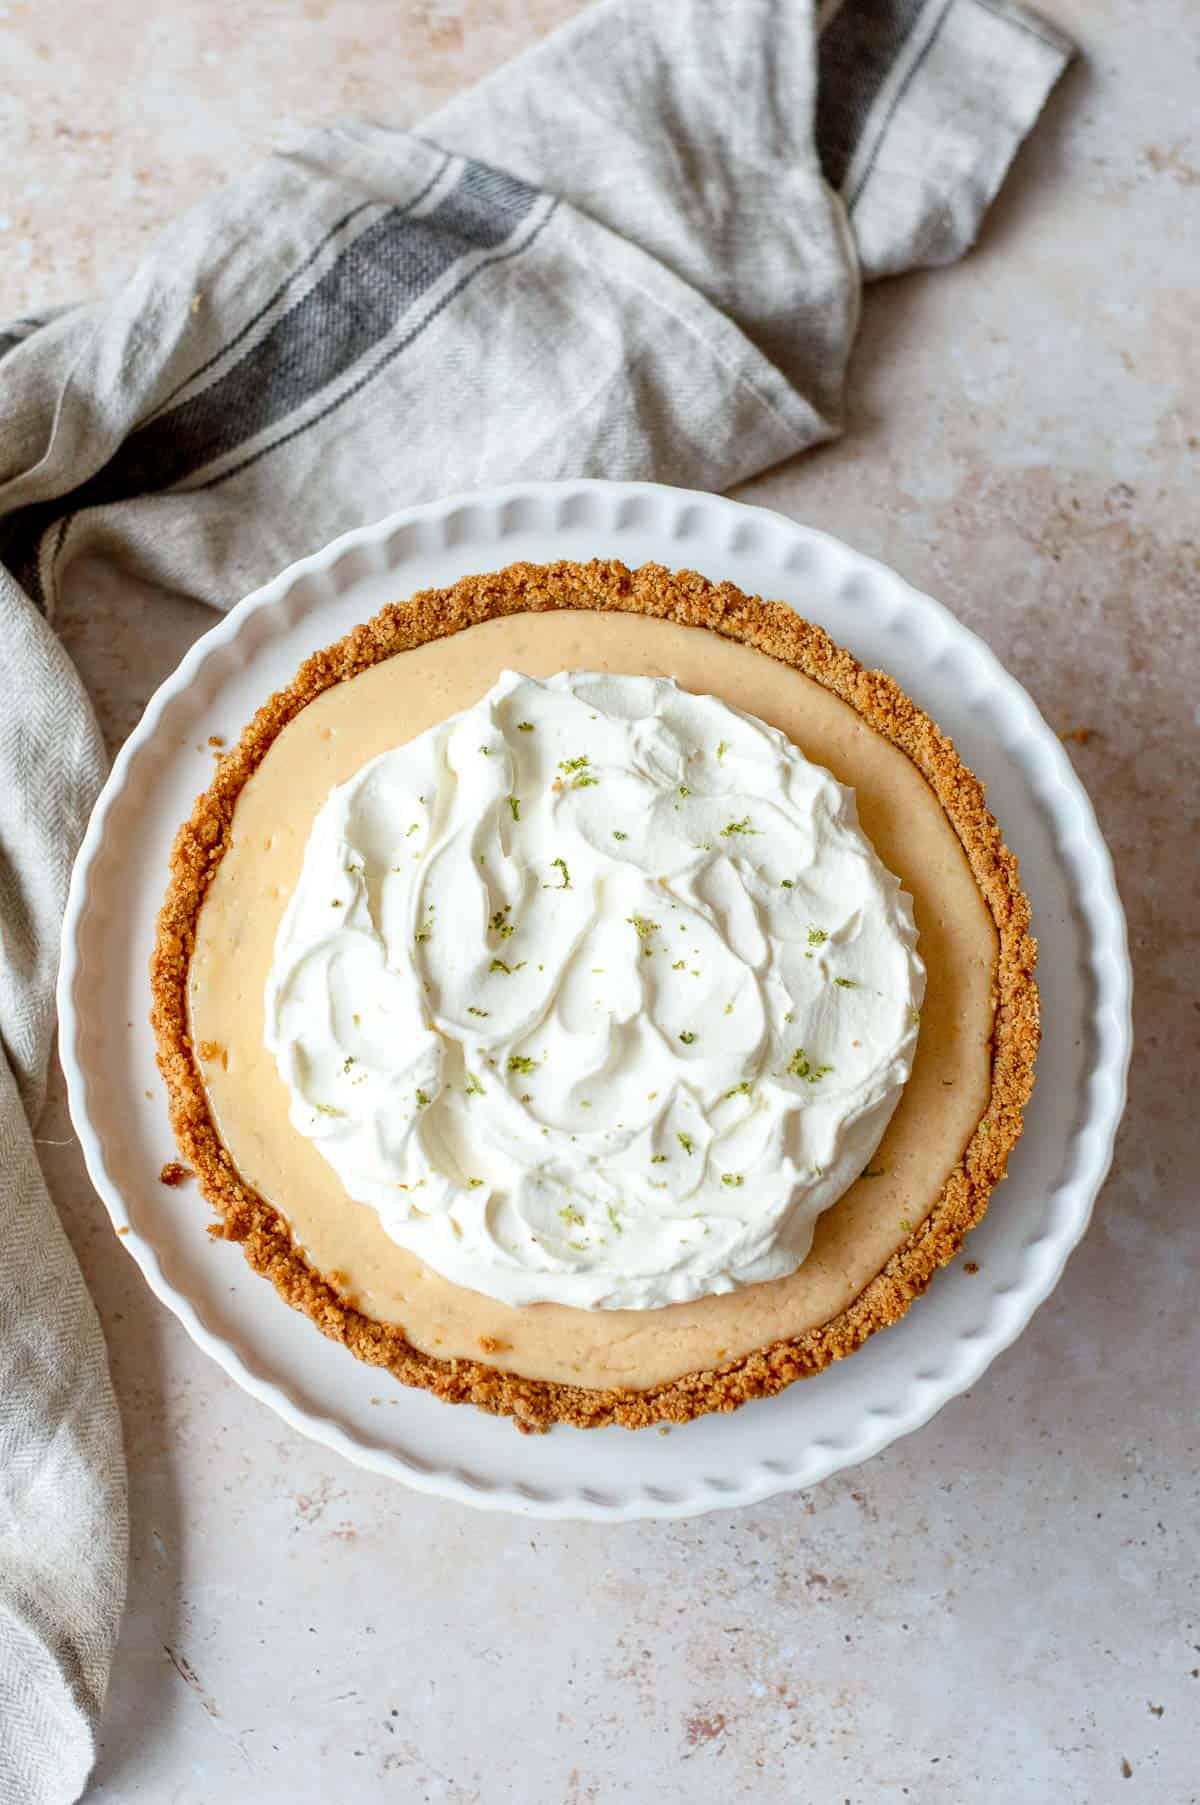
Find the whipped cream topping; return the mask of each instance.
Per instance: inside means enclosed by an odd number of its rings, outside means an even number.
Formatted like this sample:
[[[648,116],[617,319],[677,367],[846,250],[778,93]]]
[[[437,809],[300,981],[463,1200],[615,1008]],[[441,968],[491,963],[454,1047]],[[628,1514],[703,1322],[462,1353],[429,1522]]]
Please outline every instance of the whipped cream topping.
[[[290,1121],[331,1163],[349,1196],[377,1210],[386,1233],[450,1280],[515,1305],[548,1299],[579,1307],[651,1308],[786,1275],[807,1256],[816,1221],[868,1164],[912,1067],[924,981],[910,901],[859,830],[853,794],[765,723],[665,679],[564,672],[544,682],[506,671],[479,704],[373,760],[330,794],[314,821],[299,880],[280,924],[265,996],[265,1041],[290,1092]]]

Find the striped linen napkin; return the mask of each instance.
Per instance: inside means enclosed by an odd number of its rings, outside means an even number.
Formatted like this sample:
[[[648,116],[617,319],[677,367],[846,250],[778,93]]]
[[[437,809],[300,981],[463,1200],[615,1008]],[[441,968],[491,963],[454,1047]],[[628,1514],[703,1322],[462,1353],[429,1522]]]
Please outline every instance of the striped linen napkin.
[[[78,1797],[91,1767],[125,1584],[126,1513],[120,1430],[99,1325],[38,1169],[32,1138],[50,1057],[58,928],[70,863],[103,771],[99,738],[83,689],[49,626],[67,569],[82,554],[221,608],[349,527],[436,494],[518,477],[643,477],[719,491],[836,433],[863,280],[955,259],[968,248],[1013,156],[1072,51],[1060,33],[1013,0],[825,0],[817,17],[811,0],[606,0],[411,133],[355,124],[307,135],[176,224],[115,294],[0,330],[0,1258],[0,1801],[52,1805]]]

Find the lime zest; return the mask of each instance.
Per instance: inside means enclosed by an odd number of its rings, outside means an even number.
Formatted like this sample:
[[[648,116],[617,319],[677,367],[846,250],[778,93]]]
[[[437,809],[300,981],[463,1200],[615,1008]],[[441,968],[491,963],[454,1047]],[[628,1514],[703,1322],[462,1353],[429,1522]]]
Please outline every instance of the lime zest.
[[[814,1065],[803,1047],[796,1047],[786,1068],[786,1075],[814,1084],[818,1083],[823,1077],[835,1069],[827,1064]]]
[[[600,779],[591,772],[589,756],[583,753],[577,757],[558,761],[558,768],[568,780],[567,787],[574,789],[596,786]]]

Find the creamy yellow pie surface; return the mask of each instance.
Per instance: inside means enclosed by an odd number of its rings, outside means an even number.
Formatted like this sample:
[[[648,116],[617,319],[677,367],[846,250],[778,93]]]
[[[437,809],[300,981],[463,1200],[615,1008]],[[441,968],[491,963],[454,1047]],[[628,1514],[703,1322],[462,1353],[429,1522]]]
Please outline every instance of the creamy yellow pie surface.
[[[998,935],[955,826],[916,764],[827,686],[754,647],[710,631],[641,613],[578,608],[507,613],[385,658],[317,695],[280,730],[238,794],[223,853],[199,911],[188,975],[190,1026],[216,1128],[241,1177],[286,1220],[295,1247],[338,1296],[376,1324],[394,1325],[412,1347],[440,1361],[471,1360],[533,1380],[597,1389],[657,1387],[817,1329],[845,1310],[926,1219],[958,1165],[991,1097]],[[583,1310],[547,1302],[516,1308],[456,1286],[389,1239],[373,1209],[352,1200],[317,1148],[288,1122],[288,1094],[263,1039],[264,992],[280,919],[298,876],[312,821],[330,791],[371,759],[477,701],[505,668],[540,677],[571,669],[674,676],[683,688],[716,697],[779,728],[807,756],[856,790],[860,823],[884,864],[911,894],[928,978],[916,1061],[900,1104],[866,1174],[820,1220],[809,1258],[789,1277],[688,1303],[647,1310]]]

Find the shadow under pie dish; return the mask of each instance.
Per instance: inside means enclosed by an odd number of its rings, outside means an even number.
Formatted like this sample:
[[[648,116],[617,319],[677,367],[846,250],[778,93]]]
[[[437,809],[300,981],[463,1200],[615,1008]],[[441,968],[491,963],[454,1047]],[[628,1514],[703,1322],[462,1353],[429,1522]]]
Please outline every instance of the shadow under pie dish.
[[[177,1141],[220,1219],[214,1232],[241,1242],[249,1262],[334,1340],[408,1384],[513,1417],[520,1426],[677,1423],[772,1393],[857,1348],[874,1330],[898,1319],[981,1217],[1018,1136],[1032,1084],[1038,1032],[1028,905],[981,788],[934,725],[887,676],[867,670],[791,610],[687,572],[600,562],[514,567],[397,603],[314,657],[256,715],[179,832],[152,962],[153,1018]],[[853,789],[865,837],[911,898],[927,980],[911,1072],[881,1140],[816,1223],[811,1250],[792,1271],[665,1303],[591,1308],[545,1298],[516,1304],[457,1282],[388,1236],[377,1208],[352,1199],[316,1138],[293,1125],[289,1092],[264,1034],[264,998],[280,929],[318,813],[368,763],[477,704],[505,669],[546,680],[561,672],[618,673],[622,681],[672,675],[685,695],[713,698],[780,731],[803,755]],[[831,958],[854,952],[851,926],[828,920],[802,973],[827,985],[821,1006],[862,1004],[867,987]],[[813,1099],[842,1081],[819,1045],[766,1053],[753,1073]],[[731,806],[727,823],[740,867],[782,890],[797,879],[769,869],[780,839]],[[675,894],[668,877],[665,909],[629,910],[627,960],[664,973],[677,965],[659,932]],[[500,907],[484,911],[480,969],[495,988],[518,963],[519,934]],[[570,808],[599,806],[603,790],[574,741],[549,766]],[[737,800],[737,782],[709,744],[679,806],[689,814],[710,791]],[[691,1060],[722,1041],[723,1011],[697,1027],[668,1026]],[[723,1170],[731,1205],[753,1194],[751,1175]],[[457,1007],[454,1024],[434,1020],[453,1058],[465,1019]],[[570,1266],[576,1205],[566,1202],[563,1261]],[[338,1091],[317,1128],[343,1132]],[[521,1069],[493,1078],[521,1106]],[[471,1028],[492,1018],[481,978]],[[357,1047],[349,1024],[337,1027],[337,1047]],[[366,1081],[349,1050],[346,1085]],[[713,1115],[700,1086],[704,1136]],[[547,858],[546,887],[564,877]]]

